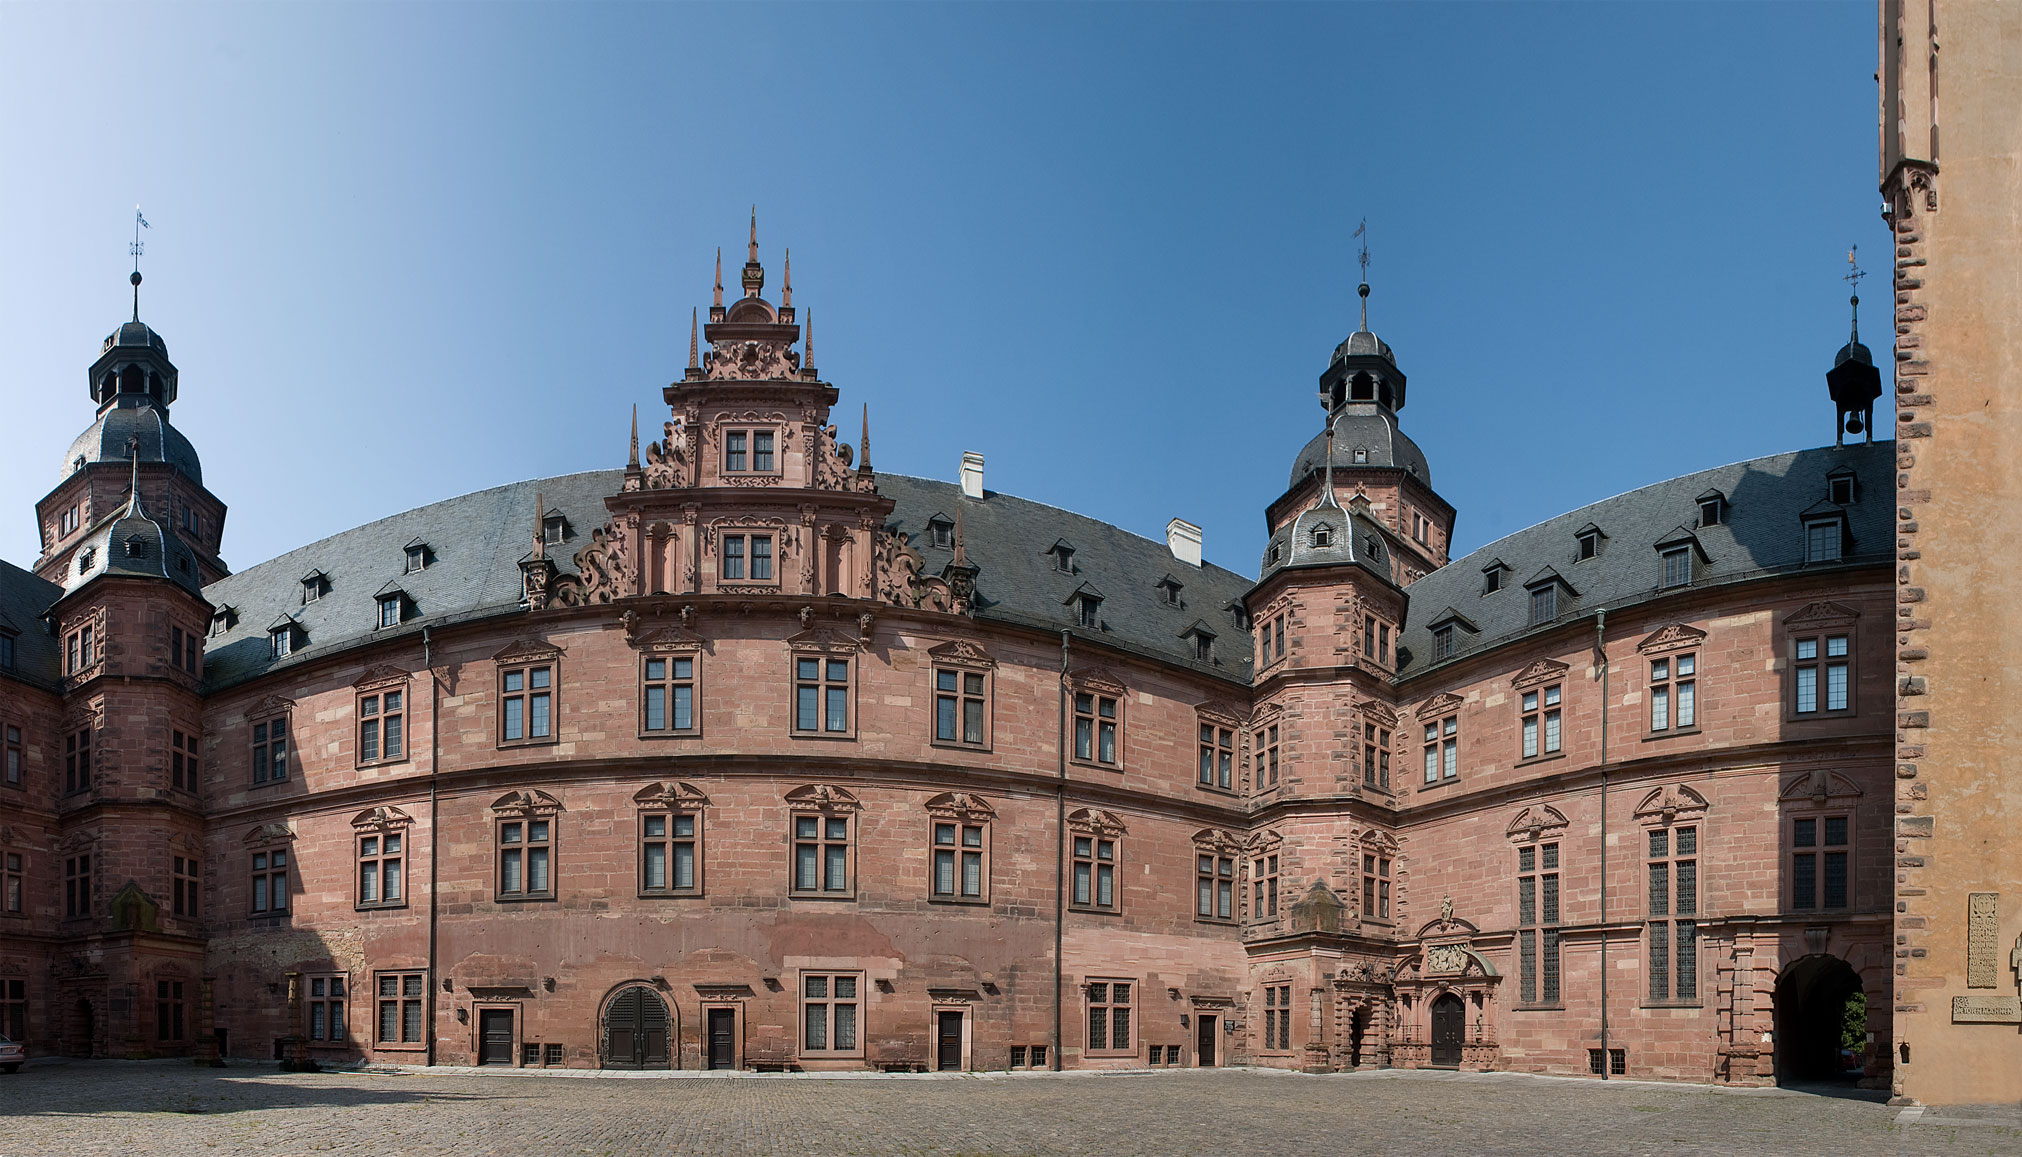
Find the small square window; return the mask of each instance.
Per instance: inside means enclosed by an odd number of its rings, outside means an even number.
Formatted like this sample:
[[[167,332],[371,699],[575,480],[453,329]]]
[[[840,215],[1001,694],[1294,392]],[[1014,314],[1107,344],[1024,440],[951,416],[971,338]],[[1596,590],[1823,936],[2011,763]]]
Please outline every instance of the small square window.
[[[429,559],[429,550],[424,544],[415,544],[406,548],[406,571],[410,573],[421,571],[427,566]]]
[[[1598,555],[1600,535],[1594,531],[1578,536],[1578,558],[1583,561],[1594,558]]]
[[[1829,478],[1829,496],[1832,503],[1839,505],[1849,505],[1854,502],[1855,490],[1855,479],[1849,476]]]
[[[1699,525],[1704,528],[1722,524],[1722,502],[1717,499],[1710,499],[1700,502],[1700,516]]]
[[[404,599],[398,594],[379,597],[377,626],[383,629],[397,626],[401,623]]]
[[[1492,594],[1502,589],[1503,581],[1503,573],[1500,567],[1487,570],[1484,574],[1484,594]]]

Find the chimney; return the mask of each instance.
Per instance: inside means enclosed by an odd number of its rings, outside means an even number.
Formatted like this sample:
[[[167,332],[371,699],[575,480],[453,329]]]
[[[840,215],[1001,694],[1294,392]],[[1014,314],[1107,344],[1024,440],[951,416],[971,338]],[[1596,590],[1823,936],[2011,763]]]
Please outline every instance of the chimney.
[[[960,474],[961,487],[965,496],[974,499],[982,499],[984,495],[983,474],[984,456],[975,452],[964,452],[961,459]]]
[[[1169,549],[1177,560],[1197,568],[1203,566],[1203,537],[1201,528],[1182,519],[1174,518],[1167,524],[1166,535]]]

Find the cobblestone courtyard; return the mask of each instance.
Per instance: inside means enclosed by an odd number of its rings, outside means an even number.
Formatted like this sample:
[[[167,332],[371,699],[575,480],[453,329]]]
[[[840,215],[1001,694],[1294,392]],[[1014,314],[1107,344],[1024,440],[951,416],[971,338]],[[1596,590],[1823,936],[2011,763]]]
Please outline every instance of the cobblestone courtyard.
[[[892,1078],[700,1075],[584,1078],[452,1071],[289,1075],[267,1066],[209,1070],[182,1063],[47,1062],[0,1080],[0,1157],[121,1155],[476,1154],[1214,1154],[1577,1152],[1594,1153],[2011,1154],[2022,1152],[2022,1132],[2014,1121],[1940,1120],[1866,1101],[1772,1090],[1740,1091],[1619,1081],[1607,1083],[1493,1074],[1391,1072],[1320,1076],[1243,1071]]]

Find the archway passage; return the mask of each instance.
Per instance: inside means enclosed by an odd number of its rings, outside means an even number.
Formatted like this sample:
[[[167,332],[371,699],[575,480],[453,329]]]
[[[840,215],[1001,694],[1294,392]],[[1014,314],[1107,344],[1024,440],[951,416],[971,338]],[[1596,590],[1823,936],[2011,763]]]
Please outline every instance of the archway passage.
[[[1446,993],[1433,1002],[1431,1013],[1430,1063],[1435,1066],[1458,1066],[1462,1059],[1465,1028],[1465,1005],[1461,998],[1451,993]]]
[[[1866,1040],[1847,1041],[1849,1003],[1865,996],[1858,974],[1841,958],[1820,954],[1806,957],[1789,966],[1777,983],[1774,1000],[1776,1027],[1776,1072],[1779,1083],[1854,1080],[1859,1077]]]
[[[604,1067],[630,1069],[667,1066],[669,1062],[669,1016],[666,1004],[656,992],[644,986],[631,986],[622,990],[606,1007],[602,1034]]]

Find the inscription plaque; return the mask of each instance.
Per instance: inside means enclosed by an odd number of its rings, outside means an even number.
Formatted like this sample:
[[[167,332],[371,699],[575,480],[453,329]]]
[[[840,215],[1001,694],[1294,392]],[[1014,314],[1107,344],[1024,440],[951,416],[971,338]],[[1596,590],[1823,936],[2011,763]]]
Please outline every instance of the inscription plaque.
[[[1952,1003],[1952,1023],[2022,1024],[2022,997],[1981,995],[1954,997]]]
[[[1966,985],[1970,988],[1992,988],[1996,986],[1998,917],[1997,912],[1999,893],[1975,892],[1968,895],[1967,960]]]

